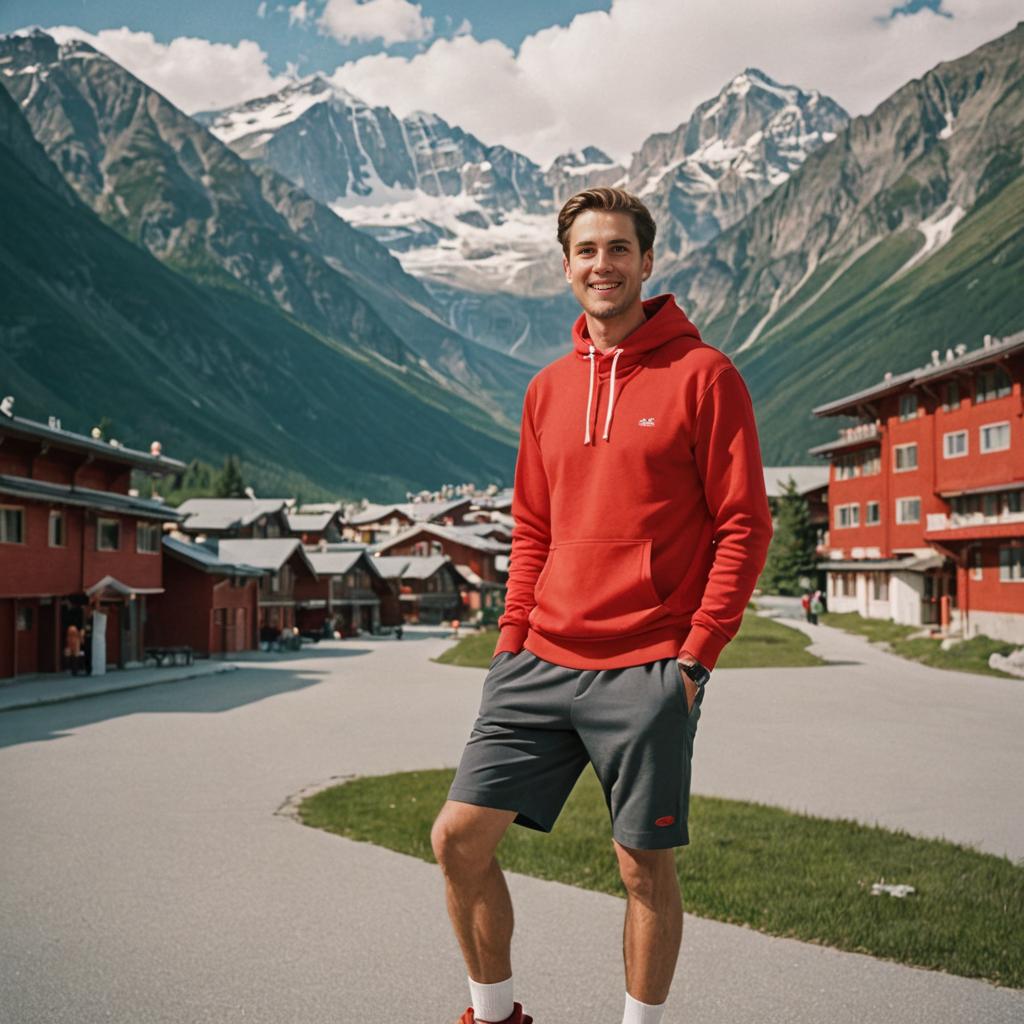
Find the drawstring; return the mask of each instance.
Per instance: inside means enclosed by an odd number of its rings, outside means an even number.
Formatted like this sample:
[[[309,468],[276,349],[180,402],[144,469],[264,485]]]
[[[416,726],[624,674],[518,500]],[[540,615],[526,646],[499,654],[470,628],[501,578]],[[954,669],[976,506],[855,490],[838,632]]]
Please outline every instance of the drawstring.
[[[607,413],[603,439],[608,440],[614,402],[615,396],[615,375],[617,362],[622,352],[622,348],[618,348],[613,357],[610,380],[610,389]]]
[[[590,426],[595,374],[595,346],[591,343],[589,347],[589,353],[584,357],[590,361],[589,389],[586,416],[585,445],[591,444]],[[623,350],[619,347],[614,353],[611,370],[609,399],[603,438],[608,441],[615,396],[615,376],[617,362]]]
[[[591,408],[594,386],[595,356],[595,346],[591,343],[589,347],[589,353],[585,358],[590,359],[590,378],[586,416],[586,427],[584,443],[586,445],[591,444],[590,426],[591,412]]]

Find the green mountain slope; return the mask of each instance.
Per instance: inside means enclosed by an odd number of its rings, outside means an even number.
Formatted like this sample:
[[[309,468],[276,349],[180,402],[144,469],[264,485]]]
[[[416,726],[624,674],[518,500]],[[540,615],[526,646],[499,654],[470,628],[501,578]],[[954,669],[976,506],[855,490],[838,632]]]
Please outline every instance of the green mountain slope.
[[[766,461],[805,463],[807,448],[835,437],[837,419],[820,420],[809,415],[810,408],[879,382],[887,370],[897,373],[928,363],[932,349],[943,351],[961,341],[975,349],[984,334],[1005,335],[1024,327],[1024,179],[1020,177],[962,219],[948,244],[900,277],[893,277],[893,270],[922,245],[925,238],[913,228],[883,240],[835,279],[804,311],[780,327],[765,333],[756,345],[736,357],[756,405]],[[794,410],[804,410],[804,416],[794,417]]]
[[[168,455],[219,462],[227,453],[239,452],[258,490],[400,499],[409,490],[469,479],[510,482],[514,464],[514,437],[497,438],[486,414],[421,377],[383,363],[375,351],[354,352],[306,328],[235,287],[195,284],[114,233],[63,186],[11,98],[0,88],[0,192],[18,201],[0,203],[0,372],[5,394],[14,394],[19,414],[43,419],[54,413],[71,429],[86,430],[104,415],[114,421],[113,435],[138,448],[160,438]]]

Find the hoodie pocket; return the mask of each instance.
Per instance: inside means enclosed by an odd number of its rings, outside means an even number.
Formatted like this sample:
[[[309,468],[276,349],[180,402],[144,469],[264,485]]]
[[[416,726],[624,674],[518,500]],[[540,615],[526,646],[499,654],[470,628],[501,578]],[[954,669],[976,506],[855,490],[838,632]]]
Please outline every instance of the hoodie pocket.
[[[541,631],[570,639],[597,639],[623,633],[638,633],[657,626],[675,614],[663,604],[654,587],[651,572],[651,539],[592,539],[561,542],[550,547],[547,561],[535,588],[535,606],[529,616],[530,625]]]

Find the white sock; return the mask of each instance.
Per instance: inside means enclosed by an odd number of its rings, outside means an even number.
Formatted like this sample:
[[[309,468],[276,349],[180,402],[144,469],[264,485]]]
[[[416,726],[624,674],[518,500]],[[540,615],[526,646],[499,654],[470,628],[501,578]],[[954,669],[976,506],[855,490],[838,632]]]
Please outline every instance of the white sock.
[[[510,977],[504,981],[488,984],[476,982],[469,977],[470,999],[476,1021],[485,1022],[502,1022],[512,1015],[514,1009],[513,990],[513,979]]]
[[[635,999],[627,991],[625,999],[625,1005],[623,1019],[623,1024],[660,1024],[665,1008],[665,1003],[654,1005],[641,1002]]]

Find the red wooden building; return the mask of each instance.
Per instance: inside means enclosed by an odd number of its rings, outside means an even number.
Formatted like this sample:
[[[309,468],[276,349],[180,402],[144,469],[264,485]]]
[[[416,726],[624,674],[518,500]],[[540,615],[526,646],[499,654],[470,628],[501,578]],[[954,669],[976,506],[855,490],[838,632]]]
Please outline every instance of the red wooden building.
[[[368,556],[364,547],[353,547],[338,544],[317,549],[307,547],[306,554],[316,573],[316,579],[305,576],[296,582],[297,623],[301,631],[320,633],[326,620],[343,636],[352,636],[358,630],[374,633],[382,626],[392,626],[402,622],[396,588],[381,575],[373,559]]]
[[[854,416],[858,422],[840,432],[838,439],[810,450],[832,462],[829,488],[830,526],[821,551],[826,557],[829,608],[925,626],[967,638],[981,633],[1013,642],[1024,642],[1024,337],[1023,332],[1003,339],[986,338],[981,348],[934,351],[929,365],[894,376],[888,373],[882,383],[813,409],[817,416]]]
[[[47,425],[0,412],[0,679],[22,674],[53,672],[63,669],[64,639],[69,625],[90,626],[95,669],[142,663],[147,625],[147,599],[163,590],[161,547],[162,524],[180,519],[176,511],[159,502],[138,498],[129,492],[133,469],[157,476],[186,469],[183,463],[160,455],[157,443],[150,454],[64,430],[55,418]]]
[[[222,539],[218,541],[216,551],[218,558],[232,563],[248,565],[264,571],[258,594],[257,629],[290,630],[297,626],[296,609],[296,587],[300,580],[316,581],[316,574],[300,541],[293,538],[255,538],[251,539]]]
[[[164,593],[150,600],[151,621],[146,641],[152,645],[189,645],[198,655],[207,656],[257,649],[258,644],[257,632],[259,585],[265,571],[258,568],[224,560],[204,545],[194,543],[180,535],[163,537],[163,573]]]

